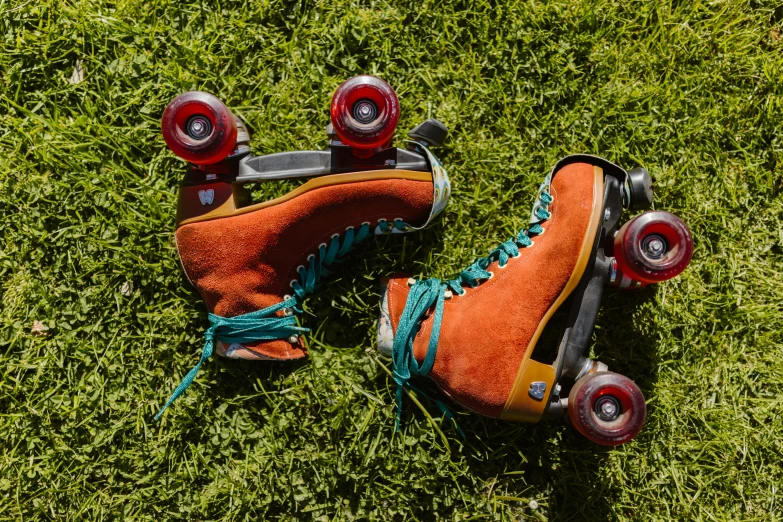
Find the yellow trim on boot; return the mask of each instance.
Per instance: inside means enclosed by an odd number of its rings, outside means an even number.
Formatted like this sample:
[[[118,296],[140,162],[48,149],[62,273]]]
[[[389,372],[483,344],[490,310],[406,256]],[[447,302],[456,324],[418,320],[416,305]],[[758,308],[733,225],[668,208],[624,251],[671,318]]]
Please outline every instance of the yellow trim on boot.
[[[590,260],[597,232],[601,222],[603,203],[604,183],[603,169],[594,165],[593,205],[588,226],[575,267],[563,291],[548,310],[539,324],[526,350],[513,386],[503,410],[498,417],[502,419],[535,423],[539,421],[542,416],[553,387],[556,373],[553,366],[534,361],[530,358],[539,339],[550,318],[578,285]],[[538,381],[547,384],[543,400],[537,400],[529,396],[530,383]]]
[[[187,224],[249,213],[283,203],[313,190],[329,186],[351,183],[382,180],[397,179],[432,182],[432,172],[427,172],[387,169],[389,170],[381,170],[329,175],[315,178],[300,186],[288,193],[278,198],[244,207],[237,208],[235,201],[238,194],[235,187],[234,192],[234,197],[230,197],[216,208],[206,213],[188,219],[178,220],[177,227]],[[184,204],[195,205],[199,202],[193,200]],[[244,183],[234,182],[234,186],[240,186]],[[184,205],[181,200],[180,205]]]

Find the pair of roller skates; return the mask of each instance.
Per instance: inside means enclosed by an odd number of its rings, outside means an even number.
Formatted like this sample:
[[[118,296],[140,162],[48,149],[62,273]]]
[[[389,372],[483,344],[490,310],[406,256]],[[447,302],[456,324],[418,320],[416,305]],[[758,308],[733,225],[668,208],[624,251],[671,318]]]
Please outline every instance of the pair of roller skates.
[[[694,246],[685,223],[667,212],[648,211],[617,228],[624,208],[643,211],[652,205],[651,176],[643,169],[627,171],[599,157],[579,155],[562,159],[546,177],[537,194],[529,227],[447,282],[392,276],[382,293],[378,333],[379,351],[392,357],[399,415],[403,390],[413,376],[428,376],[455,402],[486,416],[530,422],[567,416],[580,432],[599,444],[617,445],[637,435],[646,417],[645,397],[633,382],[585,356],[605,284],[634,289],[675,277],[688,265]],[[428,120],[411,131],[405,150],[390,146],[399,117],[399,104],[393,89],[377,78],[360,75],[339,86],[332,100],[329,149],[251,156],[247,128],[214,96],[199,92],[184,93],[169,104],[162,119],[165,142],[179,156],[194,165],[180,187],[176,240],[183,269],[208,306],[210,323],[200,361],[184,378],[156,418],[189,386],[203,362],[215,352],[228,358],[286,360],[304,358],[306,347],[296,317],[307,294],[312,294],[354,245],[370,235],[410,232],[426,226],[445,206],[451,191],[446,173],[429,148],[443,144],[447,130],[438,120]],[[281,198],[248,205],[245,183],[292,178],[312,178]],[[557,350],[547,350],[540,341],[554,313],[567,304],[566,326],[557,330]]]

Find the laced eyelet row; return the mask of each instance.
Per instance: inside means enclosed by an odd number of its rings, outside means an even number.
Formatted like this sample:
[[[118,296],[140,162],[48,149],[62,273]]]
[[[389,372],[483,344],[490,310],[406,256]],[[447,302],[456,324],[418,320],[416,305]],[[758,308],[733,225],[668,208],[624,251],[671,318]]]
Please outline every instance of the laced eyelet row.
[[[396,230],[403,233],[406,229],[406,225],[402,217],[397,217],[392,220],[392,225],[389,224],[389,221],[384,218],[379,219],[377,227],[380,228],[383,233],[391,233]]]
[[[379,219],[376,226],[383,228],[381,224],[382,222],[390,231],[395,229],[402,231],[404,230],[405,223],[402,217],[393,218],[393,225],[389,225],[387,220],[384,218]],[[354,231],[357,229],[353,226],[348,226],[343,234],[335,233],[331,235],[330,239],[333,240],[338,239],[350,231]],[[300,276],[308,270],[304,265],[299,265],[296,270],[296,271]],[[292,279],[289,283],[289,287],[296,289],[296,285],[300,284],[297,279]],[[316,258],[316,254],[312,253],[306,257],[308,262],[312,264]],[[329,247],[328,243],[321,243],[318,248],[320,251]],[[360,226],[372,227],[370,221],[365,221]],[[292,299],[292,296],[286,296],[284,300]],[[289,310],[288,308],[284,310]]]
[[[535,246],[535,241],[530,237],[537,237],[544,234],[545,229],[540,222],[534,222],[529,229],[525,229],[515,238],[500,245],[485,258],[479,259],[461,273],[457,279],[446,282],[445,299],[452,299],[455,295],[460,296],[466,294],[466,288],[476,288],[484,281],[492,280],[496,272],[488,270],[489,266],[497,262],[497,269],[505,269],[510,261],[521,256],[521,249]],[[540,220],[545,221],[552,217],[547,207],[553,203],[554,199],[547,191],[548,187],[542,187],[539,191],[539,198],[536,203],[533,214]],[[413,286],[417,281],[409,280],[408,285]],[[458,285],[462,291],[460,292],[453,291]],[[513,250],[512,243],[516,244],[516,251]],[[501,258],[504,262],[501,265]]]
[[[504,264],[498,268],[504,268],[511,258],[521,257],[520,249],[535,245],[528,235],[539,235],[543,230],[539,223],[550,218],[552,213],[542,208],[534,210],[533,224],[530,229],[521,231],[516,237],[499,245],[485,257],[477,260],[459,274],[457,278],[443,282],[433,279],[418,281],[412,278],[408,280],[409,289],[404,308],[399,318],[392,346],[393,374],[397,387],[398,428],[404,388],[412,375],[425,376],[433,369],[443,319],[444,301],[467,293],[466,287],[476,287],[484,280],[491,280],[496,272],[487,270],[495,262]],[[414,338],[419,334],[421,323],[426,319],[432,320],[424,363],[420,363],[413,355]],[[547,176],[539,191],[539,198],[536,202],[536,206],[551,204],[554,198],[548,193],[551,177]]]

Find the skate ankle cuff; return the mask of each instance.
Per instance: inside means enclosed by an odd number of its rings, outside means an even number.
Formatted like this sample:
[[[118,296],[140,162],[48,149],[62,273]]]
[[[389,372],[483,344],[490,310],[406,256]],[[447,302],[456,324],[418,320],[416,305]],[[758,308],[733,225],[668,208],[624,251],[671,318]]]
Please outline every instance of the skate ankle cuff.
[[[155,415],[154,420],[158,420],[168,407],[180,396],[184,393],[194,380],[202,364],[213,355],[215,341],[227,343],[245,343],[257,341],[285,338],[309,331],[309,329],[297,326],[295,317],[288,315],[282,317],[275,315],[278,311],[296,306],[296,298],[291,298],[261,310],[233,317],[224,317],[210,313],[208,318],[211,325],[205,333],[205,343],[199,360],[195,367],[190,370],[176,388],[165,404]]]

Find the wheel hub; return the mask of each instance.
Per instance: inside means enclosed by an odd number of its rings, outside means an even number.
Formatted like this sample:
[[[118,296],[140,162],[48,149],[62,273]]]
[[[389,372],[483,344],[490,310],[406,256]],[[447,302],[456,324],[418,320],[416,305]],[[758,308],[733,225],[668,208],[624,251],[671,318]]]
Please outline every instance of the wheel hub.
[[[646,256],[652,259],[659,259],[665,255],[668,249],[668,246],[664,238],[656,234],[645,237],[643,241],[642,248]]]
[[[189,118],[186,123],[185,128],[186,133],[192,138],[198,140],[203,140],[211,134],[212,130],[212,126],[209,120],[205,117],[201,115],[196,115]]]
[[[353,116],[359,123],[364,124],[370,123],[376,119],[378,112],[376,104],[370,100],[362,99],[355,103],[352,110]]]
[[[604,421],[612,421],[618,418],[621,412],[621,406],[618,400],[612,396],[606,395],[599,398],[594,405],[594,411],[599,418]]]

